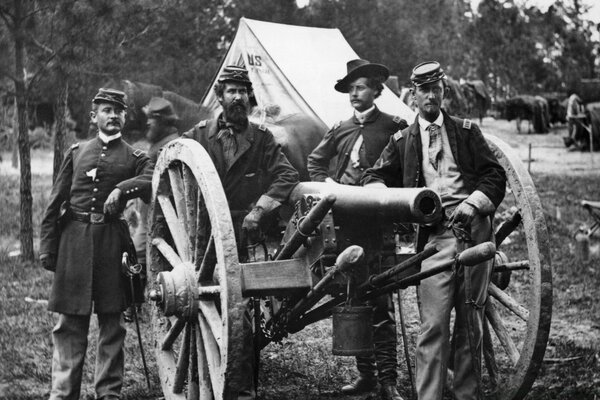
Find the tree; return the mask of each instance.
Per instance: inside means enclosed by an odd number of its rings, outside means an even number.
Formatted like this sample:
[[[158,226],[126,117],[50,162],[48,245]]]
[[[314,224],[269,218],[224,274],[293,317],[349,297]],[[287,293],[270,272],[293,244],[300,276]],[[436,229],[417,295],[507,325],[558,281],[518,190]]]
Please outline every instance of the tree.
[[[26,30],[33,16],[33,1],[27,1],[13,0],[11,5],[4,2],[0,5],[0,17],[4,22],[11,35],[13,42],[14,69],[3,73],[13,79],[16,102],[18,126],[18,139],[20,170],[21,177],[20,182],[20,238],[22,259],[30,261],[34,259],[33,244],[32,211],[31,172],[29,137],[27,127],[27,79],[25,67],[25,50]]]

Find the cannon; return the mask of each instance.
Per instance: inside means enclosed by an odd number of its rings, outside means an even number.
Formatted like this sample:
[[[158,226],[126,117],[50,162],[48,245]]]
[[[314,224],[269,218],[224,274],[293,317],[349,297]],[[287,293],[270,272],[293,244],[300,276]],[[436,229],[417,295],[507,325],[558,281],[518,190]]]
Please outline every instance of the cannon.
[[[163,392],[166,399],[229,399],[235,391],[248,331],[245,320],[252,309],[254,317],[254,348],[258,350],[317,321],[333,316],[332,352],[339,355],[365,354],[370,348],[370,326],[368,312],[361,304],[371,297],[416,284],[429,275],[418,270],[419,262],[440,250],[432,247],[404,254],[398,251],[399,225],[436,223],[443,212],[438,194],[428,189],[375,189],[306,182],[299,184],[290,195],[294,210],[271,257],[241,263],[238,257],[238,247],[227,202],[217,172],[202,145],[187,139],[179,139],[172,142],[162,151],[155,168],[149,217],[148,264],[149,281],[155,282],[150,292],[154,351]],[[521,399],[527,394],[536,377],[543,358],[550,328],[552,297],[551,268],[547,232],[539,199],[527,171],[507,145],[490,135],[487,141],[508,175],[507,196],[497,211],[495,243],[489,242],[464,252],[440,268],[450,268],[457,263],[472,265],[494,257],[494,278],[489,290],[484,340],[485,386],[499,399]],[[353,246],[346,226],[358,221],[377,239]],[[368,264],[385,260],[386,268],[370,274]]]

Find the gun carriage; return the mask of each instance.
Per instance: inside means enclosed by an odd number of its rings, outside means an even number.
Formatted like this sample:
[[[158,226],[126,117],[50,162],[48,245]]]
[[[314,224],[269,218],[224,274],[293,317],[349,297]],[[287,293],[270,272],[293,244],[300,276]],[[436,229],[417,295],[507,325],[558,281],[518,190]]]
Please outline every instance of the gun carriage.
[[[219,177],[207,153],[198,142],[181,138],[170,143],[161,153],[154,172],[148,247],[148,279],[155,282],[151,292],[155,356],[165,399],[228,399],[236,389],[248,338],[247,310],[254,308],[254,347],[258,350],[333,314],[333,353],[340,355],[367,354],[371,348],[369,307],[361,306],[367,299],[418,283],[435,272],[419,272],[418,263],[440,250],[432,247],[406,255],[399,254],[394,223],[411,224],[435,223],[442,217],[441,201],[436,193],[428,189],[374,189],[305,182],[298,185],[290,196],[295,208],[273,257],[240,263],[233,225]],[[495,243],[488,242],[465,251],[439,268],[470,267],[486,259],[494,258],[494,278],[489,290],[484,340],[485,385],[498,399],[522,399],[531,388],[543,359],[550,326],[552,294],[548,237],[539,199],[528,173],[506,144],[490,136],[488,142],[508,176],[507,196],[497,212]],[[360,246],[352,245],[346,226],[357,219],[376,240],[368,240]],[[369,274],[368,263],[386,264],[387,268]]]

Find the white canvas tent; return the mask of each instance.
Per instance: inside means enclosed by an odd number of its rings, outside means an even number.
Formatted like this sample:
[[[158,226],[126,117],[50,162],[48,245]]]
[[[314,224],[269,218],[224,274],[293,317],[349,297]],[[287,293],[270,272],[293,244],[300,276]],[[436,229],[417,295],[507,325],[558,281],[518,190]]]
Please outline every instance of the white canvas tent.
[[[215,79],[226,65],[234,65],[245,66],[249,72],[259,109],[277,110],[279,119],[291,115],[305,115],[322,126],[323,133],[336,122],[347,119],[351,116],[352,110],[347,94],[343,94],[334,90],[334,84],[346,74],[346,63],[350,60],[359,58],[338,29],[331,29],[297,26],[265,22],[242,18],[234,39]],[[386,87],[375,103],[383,111],[393,115],[399,115],[410,123],[414,120],[415,113]],[[202,103],[215,114],[219,112],[219,105],[211,85],[207,91]]]

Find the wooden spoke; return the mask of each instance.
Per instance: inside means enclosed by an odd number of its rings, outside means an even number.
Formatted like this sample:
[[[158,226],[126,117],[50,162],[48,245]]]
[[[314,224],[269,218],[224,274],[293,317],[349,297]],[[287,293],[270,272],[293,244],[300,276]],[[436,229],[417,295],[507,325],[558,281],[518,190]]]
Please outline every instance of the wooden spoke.
[[[195,249],[197,246],[196,242],[197,232],[197,216],[198,188],[193,175],[187,165],[183,164],[182,167],[183,184],[185,204],[187,213],[187,231],[189,242],[192,247],[190,249],[190,253],[193,257],[192,262],[195,262],[196,258]]]
[[[520,356],[519,352],[515,344],[511,338],[495,306],[495,301],[489,297],[485,312],[489,322],[495,332],[498,339],[502,345],[513,366],[517,364]]]
[[[483,323],[483,354],[487,371],[490,378],[490,382],[495,390],[497,388],[498,380],[498,369],[495,358],[495,353],[492,340],[489,323],[484,320]]]
[[[168,173],[173,197],[175,205],[175,210],[178,218],[180,222],[183,226],[185,231],[189,233],[189,226],[187,221],[188,215],[186,204],[184,184],[179,165],[173,164],[168,169]]]
[[[184,226],[178,218],[174,208],[168,196],[159,194],[157,198],[174,241],[179,255],[185,261],[189,261],[190,259],[188,252],[188,241]]]
[[[213,280],[214,271],[216,260],[213,256],[214,252],[214,240],[213,236],[211,236],[201,259],[202,260],[201,264],[197,267],[198,271],[198,282],[205,282]]]
[[[173,344],[185,326],[186,323],[184,319],[180,318],[175,320],[175,322],[170,328],[164,337],[161,344],[160,348],[165,351],[171,349]]]
[[[502,304],[521,319],[526,322],[529,318],[529,311],[521,305],[509,295],[505,292],[501,290],[495,285],[492,283],[490,283],[489,290],[489,294],[499,301]]]
[[[187,400],[200,400],[199,387],[198,368],[198,364],[197,343],[196,336],[198,333],[197,326],[197,322],[193,320],[188,323],[191,327],[190,344],[190,352],[188,372],[188,379]]]
[[[215,392],[221,392],[222,382],[219,372],[221,364],[221,360],[219,356],[219,346],[211,332],[211,328],[209,327],[208,323],[204,317],[203,313],[199,313],[198,320],[204,346],[205,353],[207,357],[207,363],[211,380],[211,384]]]
[[[163,238],[159,237],[155,237],[152,241],[152,245],[156,247],[165,258],[172,268],[183,263],[181,259],[175,251]]]
[[[186,378],[188,374],[188,369],[190,357],[190,349],[191,345],[190,341],[191,335],[191,324],[187,323],[185,327],[184,336],[181,342],[181,348],[179,353],[178,358],[177,366],[175,374],[175,380],[173,386],[173,393],[182,393]]]
[[[519,270],[528,270],[529,268],[529,261],[527,260],[522,260],[520,261],[508,262],[504,264],[495,265],[494,268],[494,272],[512,271]]]
[[[199,308],[205,319],[212,335],[216,343],[221,347],[222,345],[222,340],[221,336],[222,330],[222,321],[214,302],[201,300],[199,302]]]
[[[200,326],[198,326],[196,332],[196,344],[198,372],[199,389],[200,399],[205,400],[209,400],[213,399],[213,394],[208,364],[207,357],[202,338],[202,335],[200,331]]]

